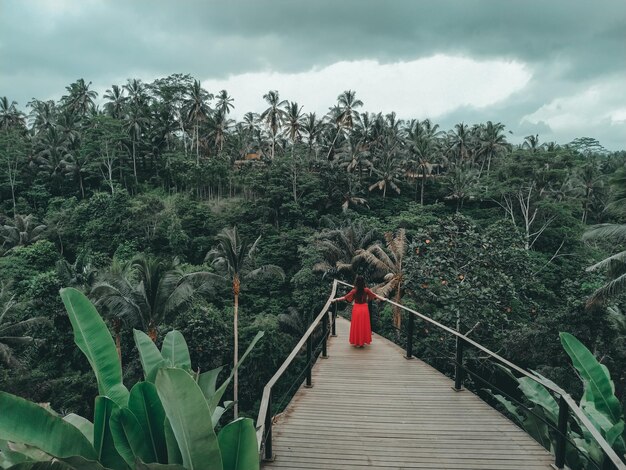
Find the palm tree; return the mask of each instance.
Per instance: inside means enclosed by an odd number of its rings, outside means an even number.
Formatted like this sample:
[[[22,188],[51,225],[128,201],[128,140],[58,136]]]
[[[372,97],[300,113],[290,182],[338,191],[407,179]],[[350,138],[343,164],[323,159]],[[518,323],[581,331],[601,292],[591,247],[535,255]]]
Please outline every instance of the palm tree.
[[[439,153],[438,130],[438,125],[433,125],[429,119],[422,122],[416,121],[409,126],[408,133],[408,148],[409,158],[408,162],[410,170],[414,172],[421,173],[421,187],[420,204],[424,205],[424,188],[427,175],[431,175],[436,165],[434,161],[437,153]],[[416,200],[417,198],[417,184],[418,178],[416,178]]]
[[[91,291],[97,305],[104,307],[104,314],[112,318],[117,338],[118,352],[120,351],[119,336],[122,320],[128,320],[133,324],[139,324],[156,343],[158,326],[171,314],[179,312],[182,308],[186,307],[196,294],[205,292],[208,286],[209,273],[203,272],[184,273],[177,258],[170,260],[163,260],[142,253],[127,263],[114,262],[108,271],[102,274]]]
[[[28,103],[28,105],[31,109],[30,117],[35,136],[43,132],[46,132],[54,126],[57,118],[57,111],[55,102],[51,100],[46,101],[34,100]]]
[[[598,165],[594,162],[589,162],[577,168],[574,174],[570,179],[569,183],[571,186],[574,194],[582,198],[583,210],[581,220],[583,224],[587,223],[588,215],[592,206],[593,201],[601,191],[604,185],[604,177],[600,171]]]
[[[395,236],[391,231],[384,234],[387,251],[378,243],[373,244],[365,250],[360,250],[357,254],[356,259],[362,260],[375,269],[376,273],[382,277],[383,281],[374,288],[375,292],[383,297],[389,297],[390,294],[395,291],[395,302],[400,304],[402,296],[403,270],[403,262],[407,249],[407,241],[405,229],[400,228]],[[393,322],[395,327],[399,330],[401,322],[401,311],[399,307],[393,306]]]
[[[626,292],[626,249],[623,250],[589,267],[586,271],[594,271],[607,268],[610,281],[595,291],[588,301],[588,306],[613,297]],[[601,240],[611,242],[622,248],[626,248],[626,224],[602,224],[591,227],[583,236],[584,240]],[[617,170],[615,175],[610,181],[613,191],[611,203],[607,206],[608,210],[622,216],[626,214],[626,166]]]
[[[92,82],[87,83],[81,78],[67,87],[66,88],[69,94],[62,97],[62,101],[64,105],[70,112],[82,117],[84,117],[94,106],[94,101],[97,97],[97,92],[88,89]]]
[[[471,134],[468,125],[463,123],[455,124],[454,130],[450,135],[450,150],[453,154],[457,163],[463,163],[470,159]]]
[[[242,280],[254,280],[262,276],[275,275],[284,279],[284,272],[280,267],[273,265],[265,265],[255,268],[255,258],[261,237],[260,235],[251,246],[241,240],[236,226],[231,228],[224,228],[217,236],[218,245],[207,253],[206,258],[216,270],[217,274],[211,275],[215,281],[229,283],[232,287],[234,298],[234,365],[238,364],[238,307]],[[235,370],[234,379],[234,418],[238,418],[238,374]]]
[[[291,141],[292,147],[292,157],[295,145],[302,140],[303,120],[302,107],[295,102],[291,102],[286,106],[285,119],[285,133]]]
[[[232,119],[228,119],[227,115],[219,108],[210,119],[210,136],[212,137],[218,153],[221,154],[229,128],[236,122]]]
[[[31,336],[22,336],[30,327],[39,324],[48,322],[44,317],[36,317],[14,323],[9,323],[8,315],[18,304],[15,299],[16,295],[10,293],[10,285],[0,283],[0,362],[9,367],[18,367],[20,364],[16,358],[13,349],[14,347],[29,344],[34,340]]]
[[[200,122],[207,119],[210,113],[210,108],[208,104],[209,100],[213,99],[213,95],[204,90],[198,80],[195,80],[187,92],[187,97],[183,103],[183,108],[185,112],[187,122],[193,123],[194,129],[194,134],[196,142],[196,164],[199,165],[199,126]]]
[[[324,127],[322,121],[317,119],[316,114],[312,112],[305,115],[303,121],[302,126],[302,130],[306,138],[308,149],[308,153],[309,159],[313,151],[315,146],[319,144],[320,140]],[[316,154],[317,156],[317,149]]]
[[[31,164],[37,165],[39,169],[45,171],[51,179],[58,179],[62,177],[64,173],[67,160],[71,155],[69,147],[69,143],[66,136],[55,127],[51,127],[47,132],[36,139],[36,148],[39,149],[33,157]]]
[[[616,296],[622,293],[626,292],[626,250],[623,250],[587,268],[587,271],[595,271],[603,269],[607,269],[610,280],[594,292],[588,301],[588,306]],[[584,234],[583,238],[586,240],[604,240],[613,242],[619,246],[626,247],[626,224],[601,224],[593,227]]]
[[[123,116],[124,109],[126,98],[124,95],[124,89],[119,87],[118,85],[112,85],[112,89],[107,89],[104,98],[109,101],[104,105],[105,110],[109,116],[119,119]]]
[[[370,153],[364,146],[357,144],[353,144],[352,139],[347,139],[344,143],[337,154],[337,160],[340,167],[344,168],[349,173],[356,172],[359,182],[361,181],[364,167],[365,169],[372,168],[372,162],[370,159]]]
[[[478,153],[487,158],[487,175],[489,175],[491,163],[492,159],[510,148],[510,146],[506,141],[506,137],[503,132],[505,127],[502,123],[494,123],[489,120],[481,130],[479,136],[479,148]],[[482,174],[482,171],[485,160],[483,159],[479,175]]]
[[[530,135],[525,137],[522,146],[522,148],[529,150],[531,153],[535,153],[542,147],[539,143],[539,139],[538,134],[534,135]]]
[[[280,100],[278,91],[271,90],[266,94],[262,96],[270,106],[261,114],[260,119],[264,121],[270,131],[271,139],[271,157],[273,160],[275,153],[275,145],[278,132],[282,125],[285,118],[285,111],[281,107],[288,105],[286,100]]]
[[[140,107],[132,106],[129,110],[125,117],[124,124],[124,128],[131,140],[132,150],[133,172],[135,184],[138,184],[136,149],[142,134],[142,130],[147,123],[147,120],[144,116]]]
[[[16,109],[17,104],[14,100],[9,102],[8,97],[4,96],[0,98],[0,129],[5,130],[11,128],[25,128],[25,118],[23,113]]]
[[[470,198],[475,185],[477,178],[476,172],[466,164],[455,164],[448,173],[447,178],[448,195],[444,198],[455,200],[456,202],[456,211],[458,212],[462,207],[465,200]]]
[[[216,110],[220,112],[224,115],[230,114],[231,109],[234,109],[234,105],[232,104],[234,100],[233,98],[229,96],[226,90],[221,90],[216,97],[217,99]]]
[[[13,222],[0,227],[0,234],[3,240],[2,246],[10,246],[9,251],[18,246],[27,246],[43,238],[47,226],[36,221],[35,217],[32,214],[27,216],[15,215]]]
[[[356,99],[356,92],[351,90],[346,90],[337,97],[338,103],[336,108],[335,123],[337,127],[337,132],[329,148],[327,159],[329,159],[337,139],[343,128],[352,129],[354,125],[354,120],[358,118],[358,112],[356,108],[363,106],[363,101]]]
[[[326,274],[344,275],[344,279],[352,280],[358,269],[358,264],[356,258],[357,254],[370,246],[377,236],[376,231],[365,226],[360,222],[354,222],[352,224],[339,228],[326,231],[321,233],[316,241],[316,246],[321,253],[324,259],[314,265],[313,270],[317,272],[322,272]]]
[[[369,186],[369,191],[378,189],[383,191],[383,204],[385,200],[388,187],[400,194],[399,180],[401,172],[401,160],[398,145],[398,141],[394,140],[391,136],[387,136],[384,140],[382,146],[382,156],[379,162],[374,166],[373,171],[376,175],[377,181]]]

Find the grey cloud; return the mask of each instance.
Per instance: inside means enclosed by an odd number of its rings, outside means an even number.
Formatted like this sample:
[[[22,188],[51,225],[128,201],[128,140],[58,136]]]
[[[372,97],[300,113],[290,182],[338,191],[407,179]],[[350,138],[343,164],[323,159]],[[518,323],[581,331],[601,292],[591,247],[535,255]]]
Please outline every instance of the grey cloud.
[[[44,98],[62,95],[65,86],[81,77],[105,87],[128,77],[157,77],[175,73],[189,73],[201,79],[222,78],[228,75],[263,70],[298,72],[344,60],[374,59],[383,62],[410,60],[439,53],[463,55],[479,59],[502,58],[529,63],[535,75],[527,93],[478,114],[465,110],[456,111],[477,115],[501,113],[499,120],[516,126],[522,116],[532,112],[559,94],[603,77],[626,72],[626,55],[622,52],[626,33],[626,3],[621,0],[549,0],[504,1],[500,0],[455,1],[379,0],[317,0],[313,2],[290,0],[238,0],[228,1],[188,0],[184,2],[145,0],[123,1],[76,1],[62,14],[52,14],[37,1],[3,0],[0,6],[0,94],[16,100],[23,106],[33,97]]]

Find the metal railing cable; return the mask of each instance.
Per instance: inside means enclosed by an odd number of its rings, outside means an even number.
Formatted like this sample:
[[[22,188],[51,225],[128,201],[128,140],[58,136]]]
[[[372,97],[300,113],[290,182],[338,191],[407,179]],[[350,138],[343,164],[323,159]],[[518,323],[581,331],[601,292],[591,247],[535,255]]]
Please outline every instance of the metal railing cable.
[[[312,357],[302,365],[302,370],[295,379],[293,379],[290,386],[277,401],[278,402],[276,409],[281,410],[287,399],[292,397],[291,393],[297,388],[299,388],[303,383],[305,374],[308,372],[308,368],[312,366],[322,352],[323,346],[323,342],[329,337],[329,331],[327,331],[313,349]],[[259,448],[263,449],[270,435],[269,429],[264,429],[264,433]],[[271,415],[271,409],[268,409],[268,413]]]
[[[291,352],[276,372],[264,387],[260,406],[256,424],[258,449],[260,455],[263,447],[263,452],[266,459],[272,459],[272,415],[271,411],[272,407],[272,391],[277,382],[283,375],[287,369],[298,355],[305,344],[307,345],[307,356],[309,356],[305,369],[307,372],[307,383],[310,384],[311,377],[310,373],[312,364],[316,356],[312,352],[312,336],[315,331],[321,322],[327,325],[332,321],[329,317],[331,301],[335,298],[339,281],[334,280],[332,285],[331,292],[325,304],[320,312],[310,325],[302,337],[294,347]],[[324,331],[322,345],[323,349],[328,335]]]

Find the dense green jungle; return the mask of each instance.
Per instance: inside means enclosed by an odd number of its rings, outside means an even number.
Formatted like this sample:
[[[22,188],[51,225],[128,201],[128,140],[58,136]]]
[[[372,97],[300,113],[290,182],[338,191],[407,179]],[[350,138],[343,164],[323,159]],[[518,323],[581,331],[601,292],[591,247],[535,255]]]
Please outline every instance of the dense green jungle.
[[[221,379],[230,373],[234,357],[233,312],[237,293],[239,351],[245,351],[260,330],[264,332],[239,370],[239,414],[256,418],[263,388],[328,299],[333,278],[349,282],[359,273],[380,293],[462,332],[521,367],[539,372],[580,400],[584,383],[559,339],[560,332],[574,335],[609,372],[622,410],[626,403],[626,151],[608,151],[593,137],[582,136],[570,142],[545,142],[533,134],[514,144],[504,122],[460,123],[447,130],[423,116],[403,121],[394,114],[369,113],[355,91],[344,91],[321,117],[271,90],[261,97],[267,108],[262,114],[235,112],[236,101],[225,91],[207,91],[191,76],[177,74],[148,83],[134,79],[115,85],[100,96],[82,79],[68,85],[59,101],[12,102],[5,97],[0,100],[0,390],[50,407],[62,415],[93,416],[98,384],[89,362],[76,346],[70,317],[58,292],[73,287],[95,305],[115,341],[128,389],[145,375],[133,330],[143,331],[160,349],[168,331],[177,330],[187,341],[193,371],[204,372],[223,366]],[[451,376],[454,368],[440,358],[454,355],[454,342],[423,323],[416,322],[415,354]],[[373,330],[403,345],[406,326],[401,313],[384,304],[373,305]],[[278,384],[276,408],[283,407],[305,360],[301,357]],[[499,383],[512,394],[523,395],[503,377]],[[470,376],[467,386],[491,398]],[[474,356],[477,367],[490,368]],[[233,399],[230,385],[223,398]]]

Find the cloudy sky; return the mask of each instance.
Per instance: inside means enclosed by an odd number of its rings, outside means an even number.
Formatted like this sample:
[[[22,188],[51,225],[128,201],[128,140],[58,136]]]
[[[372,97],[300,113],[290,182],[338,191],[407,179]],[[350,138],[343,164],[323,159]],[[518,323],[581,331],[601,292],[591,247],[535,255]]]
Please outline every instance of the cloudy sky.
[[[226,88],[235,99],[237,116],[264,109],[263,94],[277,88],[282,98],[297,101],[308,111],[325,113],[343,90],[354,89],[368,111],[396,112],[402,118],[431,118],[447,129],[458,122],[501,121],[512,133],[510,139],[515,142],[530,134],[539,134],[540,140],[564,143],[581,136],[595,137],[610,150],[626,149],[626,1],[622,0],[305,0],[184,0],[0,0],[0,94],[18,102],[21,108],[32,98],[59,98],[68,84],[82,77],[102,94],[112,84],[122,84],[130,77],[148,81],[174,73],[191,73],[212,93]]]

